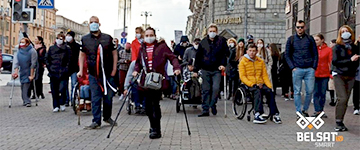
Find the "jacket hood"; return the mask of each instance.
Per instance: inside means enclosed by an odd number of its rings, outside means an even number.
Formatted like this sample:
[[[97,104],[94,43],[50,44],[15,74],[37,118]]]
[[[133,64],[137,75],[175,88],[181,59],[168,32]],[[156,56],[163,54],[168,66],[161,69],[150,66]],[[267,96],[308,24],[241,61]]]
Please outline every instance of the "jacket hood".
[[[180,42],[189,42],[189,40],[187,36],[182,36]]]
[[[251,61],[254,62],[255,60],[251,58],[250,57],[248,54],[245,54],[244,57],[245,57]],[[256,59],[256,58],[255,57],[255,59]]]

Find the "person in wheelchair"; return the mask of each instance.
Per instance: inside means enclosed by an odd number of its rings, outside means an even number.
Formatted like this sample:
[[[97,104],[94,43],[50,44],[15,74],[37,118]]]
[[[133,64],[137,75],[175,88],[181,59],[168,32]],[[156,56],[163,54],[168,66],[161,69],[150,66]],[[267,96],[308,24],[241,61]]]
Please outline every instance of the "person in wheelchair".
[[[183,73],[183,78],[186,86],[185,87],[189,92],[189,99],[192,100],[198,100],[199,97],[201,99],[200,83],[199,82],[197,77],[199,77],[193,72],[194,68],[194,64],[195,60],[193,57],[188,63],[186,68]],[[195,108],[196,106],[197,105],[192,106]]]
[[[88,68],[87,63],[84,63],[83,70],[83,76],[81,78],[77,78],[78,84],[78,85],[80,88],[80,95],[79,108],[80,112],[82,110],[91,111],[91,105],[90,90],[89,73],[88,75],[87,68]],[[85,57],[84,62],[88,61],[87,60]]]
[[[275,123],[280,124],[281,120],[278,109],[276,105],[275,99],[274,95],[272,91],[272,85],[268,77],[266,67],[264,61],[260,58],[256,56],[257,52],[257,46],[254,44],[249,44],[246,53],[243,58],[240,62],[239,67],[239,73],[241,81],[248,87],[250,92],[252,92],[254,100],[255,117],[252,123],[256,123],[260,124],[265,123],[268,121],[261,116],[264,112],[263,109],[262,98],[265,94],[270,109],[269,118],[271,118]]]

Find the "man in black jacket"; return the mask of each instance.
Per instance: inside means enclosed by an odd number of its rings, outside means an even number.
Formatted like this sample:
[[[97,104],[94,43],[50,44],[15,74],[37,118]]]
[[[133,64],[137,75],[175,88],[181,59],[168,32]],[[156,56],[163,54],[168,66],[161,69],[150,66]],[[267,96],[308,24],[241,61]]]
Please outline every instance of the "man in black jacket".
[[[294,95],[294,99],[296,111],[307,117],[309,116],[307,112],[312,96],[314,90],[315,78],[315,71],[317,67],[318,63],[318,53],[317,49],[316,44],[313,37],[305,33],[305,22],[301,20],[296,23],[296,34],[288,38],[286,46],[285,57],[287,62],[289,66],[292,71],[293,81]],[[305,87],[306,94],[304,104],[301,112],[301,94],[300,94],[302,86],[302,80],[304,80],[306,88]]]
[[[195,60],[195,71],[194,75],[197,76],[197,72],[201,69],[201,76],[203,80],[202,87],[202,94],[203,102],[202,107],[203,109],[202,114],[198,115],[198,117],[209,116],[209,107],[211,107],[213,116],[217,114],[216,104],[219,94],[220,89],[221,77],[221,70],[225,70],[226,62],[226,54],[228,50],[227,42],[225,38],[217,35],[218,29],[215,24],[211,24],[208,28],[208,36],[203,39],[200,44]]]
[[[71,31],[69,31],[66,36],[65,39],[67,43],[68,47],[69,45],[71,49],[71,56],[70,60],[69,73],[71,80],[71,98],[72,100],[73,91],[75,84],[77,81],[77,77],[76,75],[79,70],[78,61],[80,49],[80,45],[79,44],[75,42],[74,38],[75,36],[75,32]],[[69,106],[69,101],[66,101],[65,106]]]
[[[182,36],[179,44],[177,45],[176,46],[174,52],[174,53],[177,57],[179,61],[180,64],[184,63],[183,62],[183,57],[186,49],[193,46],[192,45],[192,44],[189,43],[189,40],[187,36]]]

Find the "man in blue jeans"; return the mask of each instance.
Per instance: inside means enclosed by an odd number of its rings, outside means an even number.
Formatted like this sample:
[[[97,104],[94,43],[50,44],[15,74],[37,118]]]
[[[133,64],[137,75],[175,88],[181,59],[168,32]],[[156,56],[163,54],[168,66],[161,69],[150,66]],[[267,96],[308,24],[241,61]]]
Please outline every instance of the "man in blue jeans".
[[[305,21],[299,20],[296,24],[296,34],[289,37],[286,46],[285,57],[290,69],[292,70],[293,84],[294,92],[294,96],[296,111],[302,113],[305,117],[309,116],[307,111],[311,100],[314,89],[315,79],[315,71],[317,67],[318,63],[318,53],[315,41],[313,37],[305,33]],[[301,95],[302,81],[306,82],[305,83],[305,88],[306,94],[304,104],[301,112],[301,102],[302,104]]]
[[[99,18],[95,16],[92,16],[89,21],[90,33],[82,37],[82,48],[80,53],[79,62],[80,71],[77,75],[79,78],[83,76],[83,70],[84,60],[87,56],[87,61],[89,74],[89,78],[91,94],[92,111],[93,117],[92,124],[84,129],[95,129],[100,128],[101,124],[101,104],[103,99],[103,121],[112,125],[116,125],[116,122],[111,119],[112,105],[112,98],[116,92],[116,85],[114,81],[117,70],[117,63],[118,57],[116,47],[113,42],[113,38],[109,35],[102,33],[99,29],[100,24],[99,22]]]

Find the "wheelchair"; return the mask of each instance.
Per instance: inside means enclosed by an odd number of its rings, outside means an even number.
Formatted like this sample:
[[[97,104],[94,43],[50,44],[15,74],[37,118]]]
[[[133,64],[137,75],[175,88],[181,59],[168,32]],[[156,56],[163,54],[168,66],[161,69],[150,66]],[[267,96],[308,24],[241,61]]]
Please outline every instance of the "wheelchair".
[[[73,110],[75,114],[75,115],[79,113],[80,112],[90,112],[92,111],[87,111],[85,108],[85,106],[81,111],[79,106],[80,104],[80,99],[89,100],[91,100],[91,91],[90,93],[90,97],[88,98],[86,98],[80,97],[80,91],[81,93],[80,88],[81,87],[79,83],[80,82],[76,82],[73,89],[72,90],[71,101],[71,105]],[[84,102],[84,107],[85,105],[85,100]]]
[[[246,112],[247,114],[247,121],[250,121],[251,119],[251,114],[252,112],[254,116],[255,115],[254,104],[254,96],[252,92],[251,93],[249,87],[244,84],[241,84],[237,90],[236,90],[234,99],[232,104],[233,112],[236,118],[240,120],[242,120],[245,116]],[[267,101],[264,102],[264,98],[262,98],[263,103],[264,107],[264,112],[262,115],[263,118],[267,119],[268,117],[269,112],[270,112]],[[249,109],[249,110],[246,109],[250,108]]]

